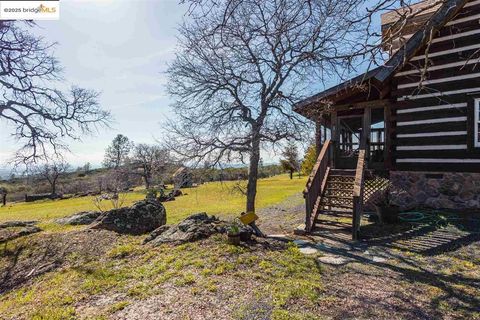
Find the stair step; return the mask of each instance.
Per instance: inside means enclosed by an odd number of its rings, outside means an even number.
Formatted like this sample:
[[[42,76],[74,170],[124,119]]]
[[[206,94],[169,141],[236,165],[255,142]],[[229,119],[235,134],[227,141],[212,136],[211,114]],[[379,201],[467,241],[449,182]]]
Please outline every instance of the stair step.
[[[354,181],[349,182],[341,181],[333,181],[329,179],[327,182],[327,186],[331,184],[338,184],[342,185],[349,186],[353,187],[354,183]]]
[[[327,182],[327,187],[333,184],[339,184],[346,187],[353,187],[354,185],[354,181],[349,182],[351,181],[337,180],[333,180],[329,179]]]
[[[330,195],[326,195],[322,198],[327,199],[334,199],[343,200],[347,200],[351,201],[352,200],[352,196],[348,197],[350,196],[344,196]]]
[[[320,215],[325,215],[337,217],[349,217],[351,216],[353,212],[351,211],[343,211],[325,210],[321,210],[320,213]],[[318,221],[318,218],[317,219]]]
[[[329,205],[322,205],[320,209],[320,212],[327,210],[328,211],[333,211],[330,209],[325,209],[325,207],[332,208],[344,209],[353,210],[353,204],[352,206],[339,204],[333,204]]]
[[[355,178],[355,176],[346,175],[336,174],[330,174],[329,177],[342,178],[350,180]]]
[[[334,206],[338,204],[340,205],[344,205],[353,206],[353,202],[351,198],[323,198],[322,202],[320,203],[321,205]]]
[[[320,204],[321,206],[325,206],[334,207],[338,205],[339,206],[345,206],[354,208],[353,207],[353,201],[350,197],[350,199],[344,199],[327,198],[323,198]]]
[[[353,197],[346,197],[328,196],[323,196],[322,199],[320,203],[343,203],[347,202],[349,203],[353,202]]]
[[[329,188],[325,189],[325,194],[328,195],[335,195],[337,194],[341,196],[344,195],[352,195],[353,197],[353,192],[352,188]]]
[[[330,177],[340,178],[348,180],[353,180],[355,179],[355,175],[351,176],[353,175],[348,175],[334,174],[330,173],[329,176]]]
[[[332,193],[330,192],[326,192],[324,195],[325,198],[329,198],[327,197],[333,198],[338,197],[342,198],[347,198],[351,199],[353,196],[352,192],[336,192]]]
[[[356,172],[356,170],[352,169],[331,169],[330,172],[332,175],[343,176],[355,176]]]

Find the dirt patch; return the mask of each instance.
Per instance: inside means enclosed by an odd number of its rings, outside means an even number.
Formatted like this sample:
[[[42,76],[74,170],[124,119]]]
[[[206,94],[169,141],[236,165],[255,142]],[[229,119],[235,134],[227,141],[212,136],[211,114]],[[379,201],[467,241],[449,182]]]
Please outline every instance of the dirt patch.
[[[319,315],[328,319],[480,319],[480,235],[479,230],[480,214],[474,212],[437,215],[430,212],[431,218],[425,223],[405,223],[394,225],[377,225],[366,222],[362,229],[363,241],[356,244],[352,243],[349,228],[351,224],[351,216],[322,217],[326,222],[323,231],[315,236],[301,239],[314,246],[304,246],[304,251],[310,255],[320,254],[318,261],[322,267],[322,279],[323,291],[317,302]],[[292,230],[302,223],[305,216],[303,198],[298,194],[284,202],[262,210],[258,214],[260,218],[259,224],[263,232],[270,234],[282,234],[292,237]]]
[[[309,240],[310,245],[323,255],[343,259],[344,263],[338,266],[323,262],[325,291],[321,298],[321,310],[323,314],[334,319],[355,318],[396,319],[480,319],[480,259],[480,234],[475,226],[480,218],[476,213],[461,217],[445,213],[424,223],[405,223],[394,225],[374,225],[364,221],[363,231],[364,239],[356,243],[352,242],[348,233],[340,227],[328,230],[328,225],[347,225],[341,218],[323,217],[326,227],[317,231]]]
[[[192,294],[192,287],[178,287],[170,285],[162,287],[163,293],[138,302],[133,303],[120,312],[112,315],[111,319],[134,320],[153,320],[162,319],[166,320],[185,319],[197,320],[212,319],[234,319],[239,307],[249,303],[262,284],[254,279],[245,279],[240,282],[233,277],[221,277],[222,281],[220,285],[217,285],[216,292],[196,293]]]
[[[46,272],[54,270],[63,266],[68,262],[69,255],[74,254],[77,259],[95,259],[105,254],[106,250],[116,243],[118,236],[112,232],[100,230],[83,230],[63,233],[42,233],[2,244],[0,251],[0,293],[3,293],[24,283]]]
[[[268,235],[284,235],[293,236],[293,232],[296,227],[304,223],[305,217],[305,211],[303,195],[299,193],[288,198],[283,202],[273,206],[261,209],[257,214],[259,217],[258,225],[262,232]]]

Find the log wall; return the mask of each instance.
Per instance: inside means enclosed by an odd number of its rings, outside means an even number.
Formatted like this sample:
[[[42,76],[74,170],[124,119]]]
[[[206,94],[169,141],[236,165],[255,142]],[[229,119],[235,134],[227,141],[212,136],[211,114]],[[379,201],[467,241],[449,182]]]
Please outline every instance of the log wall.
[[[480,97],[480,1],[475,0],[469,2],[454,19],[449,22],[436,34],[431,43],[418,52],[394,77],[392,85],[392,97],[395,102],[392,109],[392,146],[394,166],[398,170],[427,171],[441,171],[480,172],[480,148],[474,146],[474,99]]]

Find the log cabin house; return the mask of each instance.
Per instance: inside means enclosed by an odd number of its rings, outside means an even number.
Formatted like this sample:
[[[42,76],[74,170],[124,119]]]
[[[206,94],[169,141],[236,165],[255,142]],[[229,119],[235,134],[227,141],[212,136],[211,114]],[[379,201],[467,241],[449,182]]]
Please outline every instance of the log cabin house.
[[[396,194],[394,200],[404,209],[424,207],[463,210],[480,209],[480,0],[427,0],[411,7],[419,13],[408,19],[405,27],[400,33],[395,29],[401,10],[393,11],[382,15],[383,48],[391,55],[384,65],[297,103],[293,109],[316,123],[316,139],[318,159],[310,176],[304,193],[306,204],[305,232],[312,232],[319,215],[332,213],[337,209],[344,209],[352,214],[352,235],[355,240],[358,236],[363,209],[369,203],[368,195],[374,192],[366,187],[375,188],[375,183],[367,184],[367,180],[379,175],[385,177],[389,183],[403,191]]]

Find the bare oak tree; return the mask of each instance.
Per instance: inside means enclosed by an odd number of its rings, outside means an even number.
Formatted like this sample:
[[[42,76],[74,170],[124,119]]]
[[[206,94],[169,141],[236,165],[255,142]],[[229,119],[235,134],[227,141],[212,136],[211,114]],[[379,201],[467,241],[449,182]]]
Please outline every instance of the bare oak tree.
[[[428,21],[429,17],[443,6],[452,12],[463,3],[464,4],[469,0],[355,0],[350,0],[342,3],[343,7],[349,8],[343,15],[340,8],[334,11],[345,19],[343,25],[353,27],[359,31],[353,39],[355,43],[355,49],[341,58],[348,60],[348,65],[355,68],[354,74],[365,73],[375,67],[383,65],[390,56],[397,51],[405,50],[409,36],[414,31],[422,31],[416,41],[426,38],[427,42],[423,67],[419,67],[403,59],[393,60],[389,66],[406,64],[420,71],[421,79],[419,83],[419,89],[425,89],[424,81],[428,75],[428,67],[433,64],[429,55],[430,41],[439,30],[431,27]],[[180,0],[180,3],[188,5],[188,14],[197,17],[207,17],[211,12],[216,10],[222,13],[222,19],[218,19],[216,28],[221,28],[231,19],[233,11],[252,0]],[[328,9],[338,4],[331,1],[319,0],[304,0],[299,2],[306,6],[310,6],[320,3],[325,3],[324,8]],[[388,27],[380,31],[377,23],[381,15],[387,13]],[[476,50],[468,59],[471,64],[473,59],[477,65],[480,60],[480,50]],[[337,83],[351,77],[351,70],[347,67]],[[329,74],[321,74],[324,76],[316,80],[322,82],[329,78]],[[347,14],[351,10],[351,6],[356,8],[356,14]],[[272,0],[276,3],[282,3],[283,1]],[[364,90],[368,90],[367,86]]]
[[[169,161],[169,155],[168,151],[156,145],[138,144],[135,148],[132,164],[136,170],[136,171],[143,179],[146,187],[148,190],[151,186],[155,175],[160,175],[164,172],[167,165]]]
[[[246,211],[253,212],[255,208],[260,151],[285,139],[298,140],[305,136],[306,122],[291,110],[292,104],[308,94],[312,83],[330,77],[339,77],[352,67],[352,55],[359,50],[357,46],[362,35],[364,20],[359,19],[358,5],[364,2],[356,0],[334,1],[325,0],[311,1],[282,0],[276,1],[234,0],[230,1],[195,1],[194,7],[180,29],[180,47],[175,60],[169,68],[169,92],[175,99],[173,110],[177,117],[169,126],[174,134],[169,138],[171,148],[187,159],[198,161],[207,159],[214,165],[224,162],[248,158],[249,164]]]
[[[58,155],[61,150],[67,149],[64,138],[80,139],[81,135],[91,133],[100,125],[107,125],[110,119],[109,112],[102,110],[98,102],[99,93],[78,87],[73,87],[67,92],[54,88],[60,85],[61,78],[61,67],[58,61],[52,54],[53,45],[45,43],[42,38],[33,35],[28,28],[34,27],[32,23],[8,21],[0,21],[0,119],[10,127],[13,135],[22,146],[16,155],[17,164],[21,162],[29,162],[41,159],[46,161],[47,155],[54,153]]]
[[[51,191],[51,195],[53,196],[57,195],[57,185],[58,179],[62,176],[67,173],[70,167],[68,163],[61,161],[53,161],[49,163],[42,165],[36,167],[34,171],[38,177],[46,180],[50,186]]]

